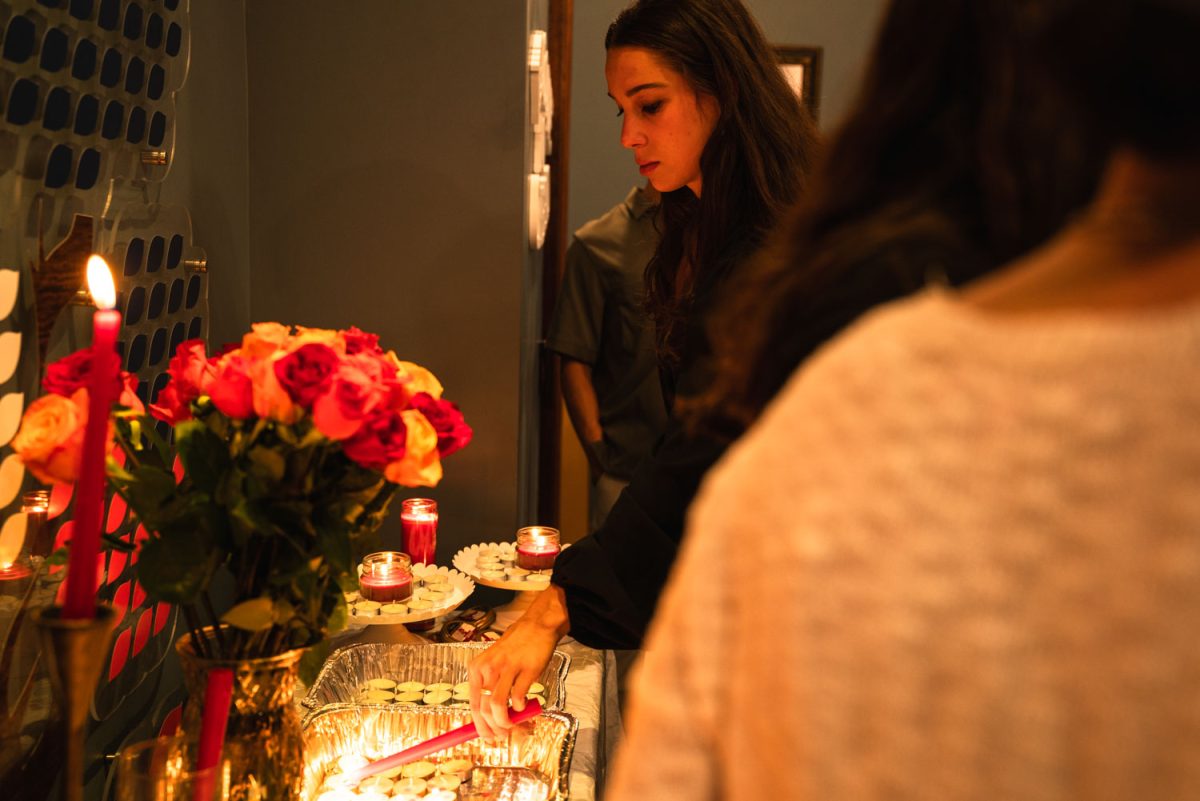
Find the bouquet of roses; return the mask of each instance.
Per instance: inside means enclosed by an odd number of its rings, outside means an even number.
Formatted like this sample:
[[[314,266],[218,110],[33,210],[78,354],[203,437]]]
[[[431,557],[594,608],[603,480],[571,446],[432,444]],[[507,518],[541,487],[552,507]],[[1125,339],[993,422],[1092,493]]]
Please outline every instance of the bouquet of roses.
[[[148,535],[138,544],[137,578],[152,599],[181,605],[200,655],[232,659],[263,657],[316,644],[345,625],[346,609],[343,592],[356,586],[355,565],[385,517],[397,486],[434,486],[442,476],[441,459],[466,445],[473,435],[456,406],[442,398],[442,387],[431,372],[380,348],[377,336],[357,330],[294,329],[275,323],[255,324],[239,344],[208,358],[202,340],[181,343],[169,365],[170,380],[147,413],[135,392],[137,380],[124,372],[110,428],[113,449],[106,468],[110,485],[126,500]],[[30,470],[44,481],[75,482],[87,412],[89,351],[83,350],[49,366],[44,386],[48,393],[29,406],[13,445]],[[234,603],[210,636],[200,637],[203,618],[218,622],[208,592],[222,571],[232,575]],[[160,437],[149,414],[173,427],[173,444]],[[107,537],[110,547],[133,550],[124,538]]]

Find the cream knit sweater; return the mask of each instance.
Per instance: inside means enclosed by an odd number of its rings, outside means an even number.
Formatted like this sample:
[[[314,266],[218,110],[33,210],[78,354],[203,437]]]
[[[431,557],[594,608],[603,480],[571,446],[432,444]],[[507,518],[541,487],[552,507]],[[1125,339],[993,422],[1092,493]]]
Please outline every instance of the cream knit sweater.
[[[996,317],[975,311],[942,293],[930,292],[873,313],[795,375],[765,416],[709,476],[691,513],[689,531],[636,675],[627,733],[606,798],[621,801],[752,799],[991,801],[1146,801],[1200,798],[1200,308],[1119,316]]]

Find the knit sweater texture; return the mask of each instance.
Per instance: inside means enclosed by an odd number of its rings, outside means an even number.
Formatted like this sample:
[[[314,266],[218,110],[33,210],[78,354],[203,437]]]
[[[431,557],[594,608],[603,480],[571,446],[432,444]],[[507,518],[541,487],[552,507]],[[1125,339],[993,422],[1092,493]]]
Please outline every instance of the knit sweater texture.
[[[1200,798],[1200,379],[1200,304],[1150,312],[1001,315],[979,311],[943,291],[930,291],[871,313],[797,372],[754,428],[733,447],[705,481],[635,678],[627,731],[606,798],[622,801],[809,799],[848,801],[1148,801]]]

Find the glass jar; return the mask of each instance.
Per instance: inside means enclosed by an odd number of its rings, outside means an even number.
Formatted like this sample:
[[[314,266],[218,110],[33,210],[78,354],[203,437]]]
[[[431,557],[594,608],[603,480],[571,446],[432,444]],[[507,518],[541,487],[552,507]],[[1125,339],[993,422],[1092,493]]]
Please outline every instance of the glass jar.
[[[401,520],[404,552],[408,554],[412,563],[433,564],[435,558],[438,518],[438,508],[435,500],[424,498],[410,498],[403,501],[401,507]]]
[[[25,542],[29,555],[35,557],[46,557],[53,551],[53,533],[47,523],[50,495],[49,490],[34,490],[23,493],[21,510],[26,516],[26,529]]]
[[[547,570],[552,568],[555,560],[560,551],[560,532],[555,528],[543,526],[532,526],[519,529],[517,536],[516,563],[518,567],[528,570]]]
[[[404,601],[412,596],[413,580],[410,557],[406,554],[394,551],[384,551],[370,554],[362,559],[359,581],[360,594],[364,600],[374,601],[382,604]]]

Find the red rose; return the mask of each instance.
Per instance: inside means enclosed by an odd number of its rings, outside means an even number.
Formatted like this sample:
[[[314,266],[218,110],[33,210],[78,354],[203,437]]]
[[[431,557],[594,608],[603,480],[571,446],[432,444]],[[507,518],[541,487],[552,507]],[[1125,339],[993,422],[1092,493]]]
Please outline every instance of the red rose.
[[[325,344],[306,344],[274,362],[274,370],[279,384],[294,402],[305,407],[310,407],[314,400],[327,391],[338,364],[338,354]]]
[[[216,408],[230,418],[244,419],[254,414],[253,395],[253,385],[248,370],[250,363],[239,354],[231,354],[223,357],[217,364],[216,373],[209,387],[209,394]]]
[[[69,398],[77,389],[87,387],[92,364],[92,348],[83,348],[49,365],[42,385],[46,392]]]
[[[206,344],[201,338],[181,342],[169,364],[168,372],[171,377],[170,385],[175,387],[175,391],[182,400],[189,402],[208,392],[208,388],[214,374],[215,369],[206,356]]]
[[[387,405],[390,398],[390,385],[385,379],[382,362],[370,354],[362,353],[341,359],[328,391],[313,402],[314,423],[320,431],[332,440],[343,440],[355,435],[366,416],[377,408]]]
[[[152,416],[173,426],[178,423],[192,418],[191,409],[191,400],[180,396],[174,383],[170,382],[159,392],[155,403],[150,404],[149,411]]]
[[[353,355],[361,353],[383,353],[380,347],[378,335],[364,332],[356,327],[352,327],[343,332],[346,345],[346,355]]]
[[[447,456],[466,446],[473,438],[473,431],[465,422],[463,415],[454,403],[442,399],[436,400],[427,393],[417,393],[410,401],[412,408],[420,411],[433,426],[438,436],[438,452],[441,457]]]
[[[390,463],[400,460],[405,454],[407,435],[407,428],[401,416],[388,409],[378,409],[365,417],[357,433],[343,443],[343,450],[350,459],[367,469],[382,470]]]
[[[49,365],[42,386],[48,393],[70,398],[79,388],[89,388],[93,359],[92,348],[84,348]],[[138,378],[130,373],[119,370],[117,380],[111,390],[111,395],[118,404],[140,412],[144,410],[141,400],[137,396]],[[110,357],[114,362],[118,359],[114,352]]]
[[[121,387],[117,402],[121,405],[137,411],[139,413],[143,413],[145,409],[141,400],[137,395],[137,391],[139,384],[139,380],[136,375],[123,371],[120,373]]]

